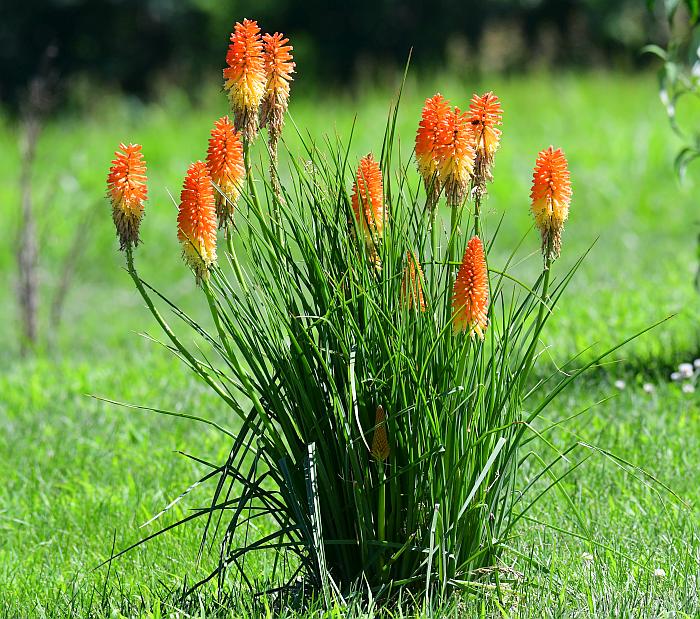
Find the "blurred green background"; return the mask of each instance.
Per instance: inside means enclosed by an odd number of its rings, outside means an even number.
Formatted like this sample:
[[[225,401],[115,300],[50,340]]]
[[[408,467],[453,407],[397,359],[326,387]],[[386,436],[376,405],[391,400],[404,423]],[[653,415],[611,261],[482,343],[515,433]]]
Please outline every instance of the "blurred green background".
[[[564,236],[560,272],[593,246],[544,336],[543,365],[555,367],[577,350],[610,344],[672,313],[677,316],[625,349],[547,411],[551,419],[561,419],[593,406],[590,413],[570,423],[570,431],[646,468],[694,505],[700,504],[694,470],[700,458],[698,398],[667,378],[678,363],[698,357],[698,297],[694,288],[698,184],[692,172],[682,185],[674,174],[673,160],[683,141],[672,132],[658,99],[657,60],[639,53],[644,43],[666,43],[669,28],[662,11],[639,0],[505,0],[415,3],[380,0],[349,3],[321,2],[183,0],[27,0],[0,4],[0,221],[6,242],[0,244],[0,570],[0,616],[121,616],[179,585],[199,546],[197,528],[166,537],[114,565],[112,575],[91,569],[107,556],[151,531],[137,528],[197,478],[198,467],[173,453],[178,448],[217,462],[226,456],[227,444],[219,435],[191,424],[103,404],[86,393],[201,415],[228,426],[229,416],[165,349],[136,334],[160,335],[124,270],[104,189],[109,163],[120,141],[142,143],[149,170],[149,196],[137,258],[140,275],[199,317],[204,309],[191,274],[181,260],[174,219],[182,178],[190,162],[204,156],[213,120],[229,112],[220,77],[232,24],[246,17],[258,19],[264,30],[282,30],[291,37],[298,65],[284,137],[283,172],[290,156],[301,157],[300,136],[322,143],[327,134],[352,139],[350,161],[380,147],[387,115],[410,49],[414,49],[397,124],[401,160],[409,161],[422,102],[438,90],[463,108],[474,91],[494,90],[504,103],[503,137],[486,206],[487,235],[505,217],[490,261],[497,269],[525,234],[514,269],[525,280],[540,270],[539,239],[529,213],[529,189],[536,152],[552,143],[566,150],[575,193]],[[598,460],[568,478],[567,489],[599,540],[652,567],[663,566],[670,576],[651,591],[659,611],[700,613],[695,578],[700,542],[690,529],[698,517],[697,507],[674,511],[664,496]],[[516,548],[553,568],[542,589],[542,610],[561,606],[577,616],[602,617],[613,602],[633,613],[640,603],[634,565],[613,552],[599,559],[601,574],[592,580],[580,557],[591,549],[581,541],[535,525],[524,527]],[[23,338],[17,299],[17,235],[27,194],[36,220],[39,331],[36,345],[21,358]],[[539,519],[566,529],[573,526],[561,501],[554,496],[541,504]],[[687,99],[678,104],[678,118],[691,122],[698,117],[697,102]],[[253,160],[264,170],[263,145],[259,143]],[[33,130],[35,153],[29,164],[26,157]],[[627,386],[609,402],[615,381]],[[532,617],[549,616],[533,603]],[[409,166],[415,192],[419,175]],[[599,603],[588,616],[580,610]]]
[[[350,2],[271,0],[30,0],[1,3],[0,12],[0,101],[17,106],[29,78],[38,72],[48,51],[65,92],[75,80],[88,79],[91,88],[107,87],[142,96],[153,96],[165,85],[181,85],[196,99],[201,80],[221,67],[232,23],[245,17],[256,18],[268,31],[283,31],[292,38],[302,80],[345,87],[350,80],[380,75],[404,64],[411,48],[415,66],[427,69],[452,69],[461,73],[488,74],[494,71],[518,71],[535,66],[599,66],[636,67],[645,63],[638,50],[649,40],[663,40],[667,29],[662,10],[650,11],[644,0],[437,0],[433,2],[407,2],[399,0],[357,0]]]

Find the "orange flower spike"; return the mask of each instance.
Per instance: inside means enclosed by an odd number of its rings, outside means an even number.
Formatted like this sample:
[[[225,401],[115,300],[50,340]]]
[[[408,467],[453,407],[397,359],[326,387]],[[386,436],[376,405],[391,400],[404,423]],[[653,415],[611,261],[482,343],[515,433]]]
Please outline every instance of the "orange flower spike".
[[[422,177],[427,192],[429,196],[429,206],[434,206],[440,191],[440,184],[437,172],[436,149],[439,125],[445,122],[447,117],[450,113],[449,102],[438,92],[437,94],[426,100],[421,116],[415,142],[415,151],[418,170]]]
[[[473,171],[476,152],[474,142],[474,137],[469,120],[469,114],[455,107],[438,126],[435,149],[439,178],[444,187],[448,204],[454,207],[459,206],[467,195],[471,178]]]
[[[269,128],[271,142],[275,145],[279,138],[284,122],[284,115],[287,111],[290,92],[290,82],[294,80],[291,76],[296,67],[291,52],[294,48],[287,44],[290,40],[280,33],[276,33],[273,35],[263,34],[263,48],[264,63],[267,79],[262,110],[262,124]]]
[[[378,240],[383,236],[384,217],[383,187],[381,169],[371,153],[361,159],[358,167],[356,180],[353,185],[352,198],[352,207],[359,226],[365,236],[366,241],[371,242]]]
[[[122,251],[137,246],[139,242],[139,227],[144,211],[144,203],[147,197],[147,187],[146,166],[141,149],[141,145],[135,144],[126,145],[121,143],[111,164],[107,180],[108,193],[112,206],[113,219]]]
[[[242,23],[236,23],[230,38],[231,42],[228,49],[226,60],[228,66],[223,71],[224,87],[228,94],[234,117],[235,126],[237,130],[242,130],[246,140],[251,141],[256,137],[258,129],[259,110],[265,91],[266,77],[263,54],[263,44],[258,25],[256,21],[244,19]]]
[[[531,194],[531,209],[542,238],[542,251],[546,261],[554,260],[559,257],[561,248],[561,235],[569,210],[572,192],[567,160],[562,150],[551,147],[540,152],[535,164]]]
[[[194,271],[197,282],[208,279],[208,268],[216,262],[216,235],[217,225],[214,194],[211,178],[205,162],[197,161],[188,168],[182,189],[178,215],[178,239],[182,246],[184,259]]]
[[[468,329],[471,336],[478,335],[482,340],[488,324],[489,289],[487,268],[484,249],[482,241],[475,235],[467,244],[461,265],[454,285],[452,302],[453,312],[453,328],[455,333],[463,332]]]
[[[225,116],[216,121],[215,125],[211,132],[207,154],[207,164],[211,178],[218,188],[214,188],[215,205],[220,227],[225,227],[228,222],[232,220],[234,206],[239,197],[245,173],[243,147],[240,135],[235,129],[228,116]]]
[[[407,263],[403,275],[401,290],[401,294],[402,304],[409,310],[416,309],[423,313],[426,309],[422,284],[424,277],[420,263],[413,252],[407,252]]]
[[[481,96],[474,94],[471,99],[469,111],[470,117],[470,125],[475,137],[475,145],[478,153],[487,160],[492,160],[500,142],[501,130],[497,127],[502,124],[502,118],[503,112],[498,97],[490,91]]]

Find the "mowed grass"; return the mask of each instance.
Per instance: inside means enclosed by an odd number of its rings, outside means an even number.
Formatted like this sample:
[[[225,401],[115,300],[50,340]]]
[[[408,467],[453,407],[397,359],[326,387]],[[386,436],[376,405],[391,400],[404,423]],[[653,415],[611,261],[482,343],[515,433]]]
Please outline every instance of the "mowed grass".
[[[468,597],[435,612],[447,616],[685,616],[700,614],[697,586],[700,545],[695,532],[700,437],[698,400],[667,380],[674,365],[698,355],[698,299],[693,289],[696,224],[696,183],[677,184],[671,164],[678,146],[657,103],[654,77],[610,74],[563,75],[471,82],[453,77],[408,79],[398,117],[402,156],[408,161],[423,99],[438,90],[463,107],[473,90],[494,89],[505,108],[504,137],[488,202],[489,232],[505,216],[491,263],[497,268],[531,225],[528,196],[532,165],[538,150],[552,144],[565,148],[572,172],[575,196],[565,234],[561,270],[594,244],[544,338],[546,367],[556,367],[585,346],[603,347],[669,315],[678,314],[616,355],[614,362],[594,370],[584,382],[569,390],[545,412],[553,422],[579,414],[556,433],[550,451],[537,450],[548,460],[576,440],[585,443],[557,468],[559,474],[587,458],[558,488],[535,505],[506,558],[523,577],[512,594],[478,603]],[[141,275],[200,316],[203,308],[190,274],[180,261],[174,221],[181,178],[190,161],[204,156],[210,124],[227,110],[225,98],[212,86],[195,106],[179,93],[170,93],[157,105],[104,97],[89,112],[48,124],[42,137],[34,176],[42,255],[42,294],[49,303],[61,273],[61,263],[81,220],[93,218],[61,328],[48,334],[48,310],[41,313],[46,343],[33,360],[19,360],[12,288],[13,253],[9,244],[0,247],[0,272],[7,283],[0,304],[5,330],[0,331],[0,427],[0,610],[5,617],[157,615],[158,600],[202,572],[195,564],[201,529],[192,525],[168,534],[99,570],[93,569],[117,550],[156,530],[156,525],[138,528],[204,472],[201,466],[174,452],[181,450],[218,463],[226,457],[228,439],[205,426],[103,403],[88,394],[203,416],[232,427],[228,413],[161,348],[136,333],[159,335],[122,268],[104,195],[104,177],[118,141],[142,142],[149,165],[150,197],[138,259]],[[342,96],[295,94],[290,114],[306,141],[352,137],[351,161],[380,146],[393,86],[364,88]],[[11,231],[18,219],[17,131],[6,118],[0,122],[0,215]],[[518,273],[527,278],[539,268],[537,232],[531,229],[519,254]],[[304,157],[291,121],[285,131],[290,151]],[[207,491],[198,490],[178,514],[208,501]],[[251,574],[264,578],[266,563],[251,561]],[[624,463],[638,464],[660,484]],[[211,610],[215,605],[211,592],[202,603]],[[651,395],[641,389],[646,381],[656,386]],[[612,384],[624,379],[623,391]]]

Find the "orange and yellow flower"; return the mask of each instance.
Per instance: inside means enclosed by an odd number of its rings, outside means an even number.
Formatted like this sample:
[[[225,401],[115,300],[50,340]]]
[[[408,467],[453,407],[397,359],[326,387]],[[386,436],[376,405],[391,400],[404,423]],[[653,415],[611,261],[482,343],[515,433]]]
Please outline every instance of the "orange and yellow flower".
[[[551,147],[540,152],[535,164],[531,194],[531,209],[542,238],[542,250],[545,260],[554,260],[560,255],[561,245],[561,234],[568,215],[572,192],[567,160],[562,150]]]
[[[476,149],[486,157],[492,157],[500,144],[501,130],[497,128],[502,124],[502,109],[498,97],[491,92],[481,95],[473,94],[470,104],[469,112],[470,116],[469,121],[475,136]]]
[[[487,268],[483,244],[479,237],[475,236],[470,239],[465,250],[462,262],[454,285],[452,302],[453,314],[453,328],[455,333],[463,332],[468,329],[471,336],[477,335],[483,339],[488,323],[489,289]]]
[[[184,181],[178,215],[178,239],[182,246],[184,258],[193,270],[198,281],[208,279],[208,268],[216,262],[216,236],[217,224],[214,195],[211,178],[206,164],[201,161],[197,161],[188,168]]]
[[[486,180],[492,180],[492,173],[493,159],[500,142],[501,132],[498,126],[502,124],[502,109],[498,97],[490,91],[480,96],[474,93],[471,100],[469,112],[470,116],[469,121],[474,136],[474,140],[477,153],[475,168],[475,176],[481,185]]]
[[[227,91],[233,113],[236,129],[241,131],[248,142],[254,139],[258,131],[259,113],[259,108],[265,92],[266,78],[263,54],[263,44],[259,27],[256,21],[244,19],[242,23],[237,22],[231,35],[226,60],[228,66],[223,70],[224,86]]]
[[[113,219],[122,251],[136,246],[139,242],[139,227],[144,211],[144,203],[147,197],[146,170],[146,164],[141,151],[141,145],[135,144],[126,145],[121,143],[111,164],[107,180],[108,193],[112,206]]]
[[[435,147],[437,170],[440,181],[444,188],[448,204],[454,207],[461,205],[468,193],[470,180],[473,172],[475,156],[474,134],[471,129],[468,112],[463,112],[455,106],[438,126]]]
[[[263,34],[264,58],[264,64],[267,77],[264,97],[262,105],[262,124],[268,127],[271,143],[274,149],[281,133],[284,122],[284,115],[287,111],[290,92],[290,83],[293,79],[291,75],[294,71],[295,65],[291,52],[294,48],[287,44],[290,40],[280,33],[271,34]]]
[[[374,243],[383,237],[384,225],[384,208],[382,174],[378,163],[370,153],[361,159],[358,167],[356,180],[353,185],[352,198],[352,206],[358,225],[365,237],[366,241]]]
[[[371,448],[371,454],[375,460],[382,462],[386,460],[390,454],[390,449],[388,441],[388,437],[386,427],[386,416],[383,408],[381,405],[376,408],[375,423]]]
[[[239,134],[227,115],[216,121],[215,125],[211,132],[207,154],[207,164],[211,178],[217,187],[214,191],[216,210],[220,227],[224,227],[232,219],[234,207],[239,197],[245,173],[243,147]]]
[[[440,192],[440,181],[437,171],[437,161],[436,150],[439,126],[445,122],[450,112],[449,102],[438,92],[433,97],[426,99],[416,135],[415,146],[415,151],[418,170],[422,177],[428,198],[429,207],[434,207]]]
[[[407,263],[403,275],[401,289],[401,294],[402,304],[409,310],[415,309],[423,313],[426,309],[423,291],[423,285],[424,275],[420,263],[414,253],[409,251],[407,254]]]

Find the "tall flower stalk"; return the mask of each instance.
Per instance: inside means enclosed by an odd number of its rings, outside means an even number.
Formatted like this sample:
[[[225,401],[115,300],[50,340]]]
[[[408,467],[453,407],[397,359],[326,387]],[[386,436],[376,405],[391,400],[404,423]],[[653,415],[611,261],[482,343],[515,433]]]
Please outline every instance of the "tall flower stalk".
[[[474,94],[470,102],[469,113],[469,123],[472,131],[476,153],[473,172],[471,193],[474,201],[474,229],[476,236],[482,233],[480,224],[482,201],[486,195],[486,183],[493,181],[493,170],[495,154],[500,144],[501,131],[499,127],[502,123],[502,110],[499,99],[494,93],[488,92],[481,96]]]
[[[181,245],[184,259],[194,273],[198,283],[209,279],[209,270],[216,262],[217,257],[216,248],[217,241],[216,236],[217,224],[214,191],[210,174],[206,164],[201,161],[197,161],[188,168],[182,189],[177,221],[177,237]]]
[[[236,129],[242,132],[246,143],[252,142],[256,137],[259,127],[259,110],[265,91],[266,78],[263,53],[263,43],[259,27],[256,21],[244,19],[242,23],[237,22],[231,35],[226,61],[227,67],[223,70],[224,86],[229,98]]]
[[[139,244],[139,230],[144,211],[144,206],[147,196],[146,171],[146,164],[143,157],[141,144],[120,144],[119,149],[115,153],[107,180],[108,195],[112,206],[112,215],[122,251],[134,248]]]
[[[290,85],[295,66],[291,52],[294,48],[289,44],[289,39],[280,33],[263,35],[265,69],[266,73],[266,81],[265,94],[262,105],[262,124],[268,128],[270,156],[270,176],[275,194],[279,200],[281,196],[278,174],[278,144],[280,139],[289,102],[290,90]]]
[[[215,186],[215,198],[216,212],[220,228],[228,229],[229,225],[233,223],[234,209],[241,193],[245,176],[243,146],[240,133],[236,131],[228,116],[224,116],[216,121],[209,140],[206,162],[211,179]]]

